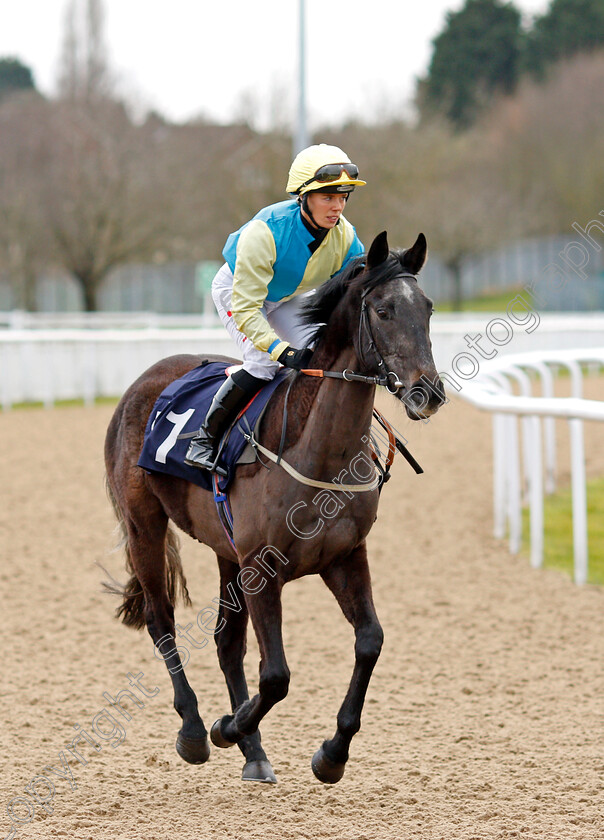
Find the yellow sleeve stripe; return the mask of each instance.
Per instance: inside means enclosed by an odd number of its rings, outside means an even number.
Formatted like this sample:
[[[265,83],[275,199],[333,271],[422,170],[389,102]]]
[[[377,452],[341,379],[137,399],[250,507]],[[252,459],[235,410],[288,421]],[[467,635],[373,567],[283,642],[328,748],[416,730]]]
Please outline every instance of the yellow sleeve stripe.
[[[273,266],[277,256],[274,238],[267,224],[261,220],[252,220],[241,233],[237,245],[237,256],[234,277],[231,305],[232,314],[238,329],[246,335],[259,350],[267,351],[276,340],[286,346],[272,329],[261,311],[268,292],[268,286],[273,276]]]

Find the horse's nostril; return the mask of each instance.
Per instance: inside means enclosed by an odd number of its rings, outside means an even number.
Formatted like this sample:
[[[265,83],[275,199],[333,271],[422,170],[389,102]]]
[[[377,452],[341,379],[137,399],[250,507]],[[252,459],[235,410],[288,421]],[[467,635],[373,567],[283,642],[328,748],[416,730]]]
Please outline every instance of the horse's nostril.
[[[425,404],[428,400],[428,396],[423,389],[419,388],[413,388],[409,393],[409,402],[415,407],[419,407]]]
[[[427,407],[430,397],[430,395],[424,387],[420,384],[414,385],[406,392],[402,398],[408,409],[415,411],[422,411]]]
[[[415,413],[422,413],[427,411],[429,413],[441,406],[446,400],[442,381],[437,377],[433,380],[423,376],[412,385],[402,398],[408,409]]]

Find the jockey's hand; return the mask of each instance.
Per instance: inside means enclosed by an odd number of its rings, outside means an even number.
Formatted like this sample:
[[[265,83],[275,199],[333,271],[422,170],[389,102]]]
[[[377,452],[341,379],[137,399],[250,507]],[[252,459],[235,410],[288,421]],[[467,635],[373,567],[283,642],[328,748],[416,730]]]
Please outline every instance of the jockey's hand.
[[[307,367],[313,352],[311,349],[298,349],[288,346],[280,355],[278,358],[278,362],[287,367],[296,370],[304,369]]]

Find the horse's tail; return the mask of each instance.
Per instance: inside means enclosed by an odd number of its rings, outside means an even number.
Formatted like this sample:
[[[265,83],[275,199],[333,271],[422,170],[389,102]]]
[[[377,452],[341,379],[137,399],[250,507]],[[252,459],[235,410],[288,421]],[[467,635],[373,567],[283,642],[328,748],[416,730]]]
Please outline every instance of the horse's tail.
[[[125,625],[138,629],[145,627],[145,600],[143,590],[135,571],[132,561],[128,540],[128,535],[122,511],[109,482],[105,475],[106,491],[117,519],[120,536],[116,549],[124,548],[126,559],[126,570],[131,574],[129,579],[125,585],[116,580],[104,569],[110,580],[102,582],[104,591],[120,596],[123,602],[116,610],[116,617],[122,620]],[[168,525],[165,548],[167,596],[173,607],[180,597],[185,605],[190,606],[191,602],[180,556],[180,540],[173,528]]]

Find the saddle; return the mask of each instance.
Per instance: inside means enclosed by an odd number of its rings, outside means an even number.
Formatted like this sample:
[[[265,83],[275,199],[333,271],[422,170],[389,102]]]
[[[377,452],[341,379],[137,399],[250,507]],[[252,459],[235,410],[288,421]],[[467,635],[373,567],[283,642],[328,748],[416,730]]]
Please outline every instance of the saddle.
[[[233,363],[206,361],[167,386],[157,399],[146,424],[143,447],[137,465],[150,473],[162,473],[183,478],[207,490],[226,492],[234,476],[236,464],[255,460],[255,455],[247,458],[244,453],[249,443],[243,434],[256,427],[274,391],[290,373],[286,368],[282,370],[255,395],[239,415],[222,440],[220,462],[228,474],[224,477],[213,476],[209,471],[190,466],[183,462],[190,440],[198,431],[204,420],[214,395],[226,378],[226,371]]]

